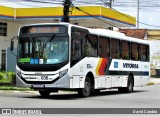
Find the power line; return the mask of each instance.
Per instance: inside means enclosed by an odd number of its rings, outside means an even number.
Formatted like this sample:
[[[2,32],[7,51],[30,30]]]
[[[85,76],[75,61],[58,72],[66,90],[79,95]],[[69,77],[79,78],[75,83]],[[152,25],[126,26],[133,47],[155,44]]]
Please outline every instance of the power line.
[[[15,4],[16,3],[22,5],[34,7],[33,5],[30,5],[18,2],[14,1]],[[8,0],[12,2],[14,2],[12,0]]]
[[[99,20],[102,22],[103,22],[111,26],[116,27],[116,26],[112,24],[100,19],[101,18],[96,18],[98,17],[94,16],[83,10],[78,7],[75,7],[76,9],[80,11],[85,13],[86,14]],[[42,1],[32,0],[28,0],[31,2],[37,2],[40,3],[38,2],[42,3],[40,2]],[[51,3],[49,2],[42,2],[43,3]],[[20,4],[22,3],[16,2],[19,4]],[[27,4],[22,4],[24,5],[25,5]],[[22,0],[25,1],[27,0]],[[118,26],[117,28],[119,28]],[[29,6],[30,6],[30,5],[29,4]],[[68,21],[67,20],[67,22],[68,22]]]
[[[98,20],[99,20],[104,23],[109,24],[109,25],[114,27],[118,28],[120,27],[117,27],[114,25],[102,20],[101,19],[96,17],[97,16],[94,16],[87,12],[83,10],[78,7],[75,6],[73,7],[80,11],[88,15],[97,19]]]
[[[43,2],[36,0],[21,0],[12,2],[14,1],[12,0],[8,0],[8,1],[18,4],[26,6],[34,7],[38,5],[39,6],[38,4],[33,4],[35,5],[31,4],[33,5],[29,4],[26,4],[30,2],[40,3],[44,4],[44,3],[48,4],[47,3],[49,4],[60,5],[64,4],[61,2]]]
[[[155,27],[160,27],[160,26],[154,25],[149,24],[138,21],[138,22],[137,21],[124,14],[113,8],[112,9],[116,11],[122,15],[130,19],[137,22],[138,23],[141,23],[141,24],[150,26]],[[99,0],[101,1],[105,4],[103,0]],[[108,6],[107,3],[106,5]]]
[[[26,1],[27,2],[28,1],[38,3],[44,3],[42,4],[46,3],[47,5],[47,3],[52,4],[58,4],[62,5],[62,0],[61,1],[59,0],[55,0],[54,2],[48,1],[32,0],[20,0],[22,1]],[[160,26],[148,24],[143,22],[138,21],[138,23],[140,23],[144,25],[155,27],[160,27]],[[122,13],[117,10],[113,8],[112,9],[118,12],[122,15],[134,21],[135,21],[135,20]],[[14,1],[15,3],[28,6],[32,6],[33,8],[33,5],[30,5],[19,2]],[[81,3],[91,4],[90,3],[92,2],[85,2],[81,1]],[[126,1],[128,2],[117,2],[120,3],[134,3],[132,2]],[[147,1],[144,0],[143,2],[151,2],[148,0],[149,1],[145,0]],[[115,26],[107,22],[104,23],[107,23],[112,26]],[[105,3],[103,2],[105,1],[100,0],[103,4]],[[92,15],[92,17],[98,18],[96,17]],[[109,6],[110,5],[106,4],[105,5]],[[104,22],[104,21],[100,19],[100,20]],[[91,17],[91,14],[87,14],[90,15]],[[97,3],[101,4],[98,2],[97,2]],[[156,2],[158,1],[153,1]],[[142,3],[142,1],[140,2]],[[79,2],[80,4],[80,1]]]
[[[24,0],[22,1],[27,1],[39,3],[47,3],[52,4],[50,3],[55,4],[63,4],[63,2],[49,2],[36,0]]]

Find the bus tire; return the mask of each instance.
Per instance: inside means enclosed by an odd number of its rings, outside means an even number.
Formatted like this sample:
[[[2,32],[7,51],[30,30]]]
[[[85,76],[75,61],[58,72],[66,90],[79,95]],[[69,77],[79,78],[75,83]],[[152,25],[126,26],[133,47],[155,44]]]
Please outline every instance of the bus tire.
[[[125,89],[127,93],[132,93],[133,91],[134,83],[133,78],[130,74],[129,76],[127,84],[127,87]]]
[[[50,91],[43,90],[39,90],[40,95],[43,97],[48,97],[50,95]]]
[[[129,75],[128,82],[127,83],[127,87],[119,87],[118,90],[119,92],[124,93],[132,93],[133,91],[134,83],[133,79],[131,75]]]
[[[82,97],[88,97],[90,95],[91,91],[91,82],[89,77],[86,77],[84,85],[84,88],[79,89],[78,94]]]

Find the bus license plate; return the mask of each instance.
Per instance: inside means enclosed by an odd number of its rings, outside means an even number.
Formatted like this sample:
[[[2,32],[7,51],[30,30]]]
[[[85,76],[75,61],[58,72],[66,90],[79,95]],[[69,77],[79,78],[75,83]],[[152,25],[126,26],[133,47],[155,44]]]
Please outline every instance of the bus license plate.
[[[33,84],[33,88],[44,88],[44,84]]]

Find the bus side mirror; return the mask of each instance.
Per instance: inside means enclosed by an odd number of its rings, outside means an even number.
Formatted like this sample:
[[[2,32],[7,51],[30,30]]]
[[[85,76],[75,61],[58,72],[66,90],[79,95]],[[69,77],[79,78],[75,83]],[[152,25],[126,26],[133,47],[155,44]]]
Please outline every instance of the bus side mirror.
[[[15,41],[11,40],[10,50],[13,51],[14,47],[14,42]]]

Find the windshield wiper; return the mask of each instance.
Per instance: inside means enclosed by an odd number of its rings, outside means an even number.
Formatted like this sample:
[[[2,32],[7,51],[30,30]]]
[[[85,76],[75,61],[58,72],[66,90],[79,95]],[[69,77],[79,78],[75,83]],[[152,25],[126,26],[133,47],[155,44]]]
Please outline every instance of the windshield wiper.
[[[43,48],[45,48],[48,42],[50,42],[54,39],[55,35],[54,33],[44,45]]]

